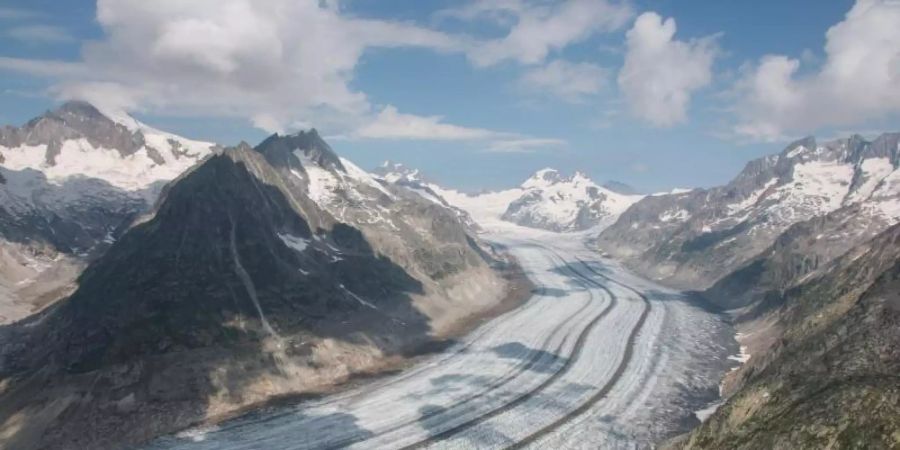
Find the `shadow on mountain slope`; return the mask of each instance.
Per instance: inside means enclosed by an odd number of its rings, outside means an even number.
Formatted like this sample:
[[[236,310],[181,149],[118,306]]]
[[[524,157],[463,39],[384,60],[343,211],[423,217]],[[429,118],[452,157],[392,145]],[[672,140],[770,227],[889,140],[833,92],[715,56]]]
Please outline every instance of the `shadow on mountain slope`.
[[[313,230],[294,204],[293,194],[267,182],[258,155],[240,149],[212,158],[170,187],[154,218],[131,229],[81,276],[79,289],[67,300],[42,316],[2,329],[4,351],[0,367],[0,441],[17,448],[110,448],[131,444],[264,401],[278,394],[315,390],[362,368],[377,366],[378,360],[429,339],[429,319],[413,306],[411,296],[423,293],[423,285],[391,260],[376,253],[357,228],[342,224]]]

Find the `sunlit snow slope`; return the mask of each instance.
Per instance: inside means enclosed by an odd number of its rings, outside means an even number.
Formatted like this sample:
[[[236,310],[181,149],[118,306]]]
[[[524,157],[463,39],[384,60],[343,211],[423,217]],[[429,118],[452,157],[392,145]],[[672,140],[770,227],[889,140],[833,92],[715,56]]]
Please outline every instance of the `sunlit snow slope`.
[[[405,186],[436,202],[445,202],[467,211],[480,224],[501,220],[532,228],[563,232],[580,231],[590,229],[599,230],[611,224],[630,206],[641,199],[643,195],[631,195],[619,193],[597,184],[580,171],[571,176],[564,176],[554,169],[546,168],[538,171],[519,186],[510,189],[473,195],[445,188],[425,180],[417,170],[407,168],[402,165],[387,162],[377,170],[382,179],[389,183]]]

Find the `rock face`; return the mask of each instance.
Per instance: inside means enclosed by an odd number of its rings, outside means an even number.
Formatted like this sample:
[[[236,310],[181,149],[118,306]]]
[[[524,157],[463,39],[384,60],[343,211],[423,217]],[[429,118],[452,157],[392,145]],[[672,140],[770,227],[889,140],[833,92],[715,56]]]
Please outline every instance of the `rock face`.
[[[884,134],[871,143],[857,136],[818,145],[812,137],[793,143],[781,153],[752,161],[729,185],[674,194],[648,196],[621,215],[620,219],[601,234],[597,241],[599,247],[645,275],[682,288],[695,289],[712,288],[718,292],[740,293],[739,297],[724,301],[725,295],[713,296],[727,308],[745,306],[754,295],[743,295],[747,287],[764,278],[771,279],[775,286],[784,287],[822,264],[889,227],[900,219],[900,174],[898,164],[900,134]],[[764,267],[766,258],[792,262],[784,266],[785,273],[773,273]],[[729,275],[741,268],[744,274]]]
[[[770,308],[762,316],[775,326],[769,327],[773,345],[765,351],[754,354],[742,371],[741,388],[699,428],[672,446],[679,448],[699,449],[838,448],[897,448],[900,444],[900,284],[900,225],[895,225],[871,240],[853,248],[783,294],[777,307]]]
[[[753,161],[728,186],[682,193],[649,196],[636,204],[598,238],[599,246],[646,274],[686,288],[700,288],[706,300],[732,312],[740,334],[738,339],[751,359],[725,379],[729,400],[695,431],[670,445],[679,448],[893,448],[900,444],[896,431],[900,422],[900,352],[900,312],[895,293],[900,285],[900,184],[898,134],[886,134],[871,142],[855,137],[818,145],[810,138],[792,144],[780,154]]]
[[[416,194],[426,200],[451,210],[457,215],[458,219],[468,227],[471,232],[475,233],[479,231],[479,226],[468,212],[450,203],[445,197],[448,191],[429,181],[421,175],[418,169],[411,169],[402,164],[386,161],[372,172],[380,182],[395,186]]]
[[[98,255],[126,229],[133,219],[151,207],[163,185],[212,153],[212,144],[189,140],[151,128],[126,115],[104,113],[84,102],[70,102],[57,109],[32,120],[20,128],[6,126],[0,130],[0,323],[17,319],[52,302],[71,289],[74,279],[88,260]]]
[[[82,273],[78,289],[66,300],[38,315],[0,330],[5,347],[0,362],[0,437],[15,448],[117,448],[282,396],[323,389],[360,371],[374,370],[444,333],[463,318],[494,306],[507,286],[490,265],[497,263],[470,237],[454,212],[410,192],[383,184],[333,152],[314,130],[290,136],[272,136],[254,149],[244,145],[219,152],[166,187],[152,215],[131,228]]]

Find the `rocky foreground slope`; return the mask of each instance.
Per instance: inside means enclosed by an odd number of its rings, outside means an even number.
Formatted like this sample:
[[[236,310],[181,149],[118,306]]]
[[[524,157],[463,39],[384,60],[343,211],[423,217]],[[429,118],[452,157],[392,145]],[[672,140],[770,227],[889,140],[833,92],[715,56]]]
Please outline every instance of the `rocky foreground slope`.
[[[900,369],[900,307],[897,301],[900,248],[900,134],[893,133],[868,141],[858,136],[820,144],[810,137],[792,144],[779,154],[753,161],[727,186],[644,198],[597,238],[598,246],[643,274],[683,288],[699,289],[706,300],[731,313],[740,332],[738,339],[749,361],[726,377],[722,390],[731,397],[695,432],[669,445],[680,448],[897,448],[900,444]]]
[[[150,209],[163,185],[212,153],[213,144],[190,140],[154,129],[127,116],[102,112],[88,103],[69,102],[30,121],[21,127],[3,127],[0,131],[0,323],[16,320],[49,304],[72,290],[75,279],[88,261],[100,254],[127,229],[133,218]]]
[[[244,145],[219,152],[166,187],[154,212],[131,228],[83,272],[75,293],[40,314],[0,329],[0,440],[13,448],[116,448],[203,421],[219,419],[247,407],[283,396],[326,389],[354,374],[386,367],[419,347],[449,333],[468,316],[490,309],[504,294],[508,283],[491,267],[500,264],[473,239],[453,211],[422,199],[419,195],[381,183],[336,154],[313,132],[271,137],[254,149]]]
[[[738,374],[737,389],[724,405],[695,431],[670,445],[675,448],[698,449],[804,449],[837,448],[891,449],[900,447],[900,225],[896,225],[869,241],[852,249],[827,265],[820,272],[787,291],[757,319],[756,324],[743,324],[748,335],[764,333],[769,344],[753,349],[751,358]]]

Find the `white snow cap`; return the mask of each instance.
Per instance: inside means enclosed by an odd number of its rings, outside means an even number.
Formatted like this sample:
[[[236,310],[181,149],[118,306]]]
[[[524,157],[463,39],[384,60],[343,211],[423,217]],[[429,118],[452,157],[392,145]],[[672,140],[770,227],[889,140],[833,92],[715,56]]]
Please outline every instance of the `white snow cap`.
[[[170,181],[210,154],[214,147],[213,143],[192,140],[158,130],[145,124],[122,112],[99,111],[107,118],[124,126],[133,133],[142,133],[145,144],[132,154],[124,156],[116,148],[96,147],[83,137],[64,140],[53,164],[48,164],[45,157],[49,145],[7,147],[0,145],[0,153],[4,158],[2,166],[11,170],[33,169],[43,173],[50,182],[59,184],[71,178],[90,178],[104,181],[117,188],[128,191],[139,191],[149,188],[157,183]],[[161,164],[156,157],[163,158]]]

